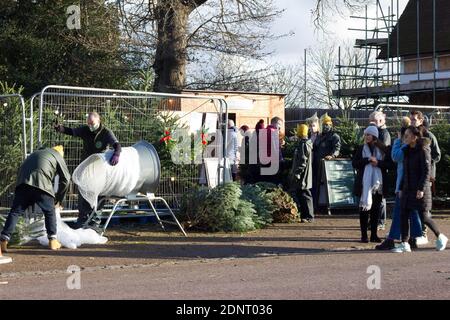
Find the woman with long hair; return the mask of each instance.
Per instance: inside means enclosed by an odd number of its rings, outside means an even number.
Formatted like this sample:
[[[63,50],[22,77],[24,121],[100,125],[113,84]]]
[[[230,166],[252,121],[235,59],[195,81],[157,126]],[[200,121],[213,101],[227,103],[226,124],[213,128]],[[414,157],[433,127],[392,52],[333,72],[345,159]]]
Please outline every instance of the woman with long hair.
[[[396,194],[394,207],[392,215],[392,221],[389,233],[383,243],[374,248],[378,250],[391,250],[395,248],[395,240],[401,240],[401,202],[399,197],[400,189],[400,185],[403,179],[403,168],[404,150],[409,146],[403,142],[403,140],[406,130],[411,124],[409,117],[404,117],[402,120],[402,126],[397,138],[392,145],[391,155],[392,159],[397,165],[397,174],[395,194]],[[409,241],[411,248],[417,248],[417,240],[415,239],[422,237],[422,226],[421,221],[416,211],[410,216],[411,226],[410,232],[412,236]]]
[[[436,237],[436,250],[441,251],[445,249],[448,241],[447,237],[439,232],[439,228],[427,213],[431,210],[432,203],[431,184],[430,178],[431,176],[431,158],[430,139],[424,138],[420,129],[413,126],[409,126],[405,133],[404,140],[408,146],[405,151],[403,179],[400,188],[401,212],[401,225],[402,243],[392,251],[395,252],[411,252],[411,248],[408,242],[409,238],[409,218],[412,212],[417,211],[423,224],[427,226],[432,230]]]
[[[359,204],[360,212],[361,242],[368,243],[369,239],[367,234],[369,214],[371,223],[370,229],[371,231],[370,242],[382,243],[377,234],[378,222],[381,211],[382,198],[387,196],[388,192],[387,169],[390,169],[393,165],[390,155],[390,150],[385,148],[378,140],[378,129],[374,126],[368,126],[364,132],[364,144],[358,147],[353,155],[352,164],[357,172],[354,188],[354,194],[361,199]]]

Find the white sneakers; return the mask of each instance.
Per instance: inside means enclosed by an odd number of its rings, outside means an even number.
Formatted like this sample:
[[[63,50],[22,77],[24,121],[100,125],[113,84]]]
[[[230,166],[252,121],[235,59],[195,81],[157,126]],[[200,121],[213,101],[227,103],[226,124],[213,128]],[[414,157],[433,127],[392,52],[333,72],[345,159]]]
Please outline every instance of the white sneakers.
[[[427,236],[424,236],[416,238],[416,244],[419,245],[427,245],[429,242]]]
[[[1,252],[0,255],[0,265],[3,264],[7,264],[12,262],[12,258],[4,256],[1,255]]]
[[[0,248],[0,265],[3,264],[11,263],[12,262],[12,258],[8,257],[2,255],[2,248],[5,247],[6,249],[6,245],[3,244],[5,244],[2,240],[2,246]]]
[[[441,233],[436,241],[436,250],[438,251],[442,251],[446,249],[446,246],[448,242],[448,238],[444,235],[442,234]],[[393,249],[391,251],[395,253],[411,252],[411,248],[408,242],[402,242]],[[417,244],[423,245],[424,244],[428,243],[428,239],[425,237],[420,237],[422,238],[417,238]],[[419,243],[419,239],[421,240]]]
[[[436,241],[436,249],[437,251],[441,251],[445,250],[448,240],[448,238],[444,235],[442,234],[441,233]]]
[[[391,251],[395,253],[411,252],[411,248],[409,243],[407,242],[402,242],[393,249]]]

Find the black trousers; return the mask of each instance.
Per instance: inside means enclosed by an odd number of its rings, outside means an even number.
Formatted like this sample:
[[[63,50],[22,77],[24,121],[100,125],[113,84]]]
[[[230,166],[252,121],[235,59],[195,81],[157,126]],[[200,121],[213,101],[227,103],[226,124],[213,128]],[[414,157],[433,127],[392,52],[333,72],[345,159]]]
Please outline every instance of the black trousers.
[[[297,190],[297,194],[298,200],[300,207],[301,219],[314,219],[314,215],[313,198],[311,192],[311,190],[307,189],[305,190]]]
[[[318,170],[319,169],[317,164],[315,163],[317,162],[313,162],[312,168],[313,172],[313,183],[312,187],[311,192],[313,199],[313,205],[314,209],[313,210],[317,212],[319,207],[318,205],[319,201],[319,193],[320,183],[319,179],[320,176]]]
[[[432,230],[436,237],[439,237],[440,233],[439,229],[435,222],[432,220],[431,216],[428,212],[421,210],[402,208],[401,211],[401,228],[402,242],[408,242],[409,238],[409,221],[410,213],[414,211],[417,211],[421,220],[422,224],[427,226]]]
[[[44,214],[45,220],[45,225],[48,237],[50,239],[56,238],[57,232],[57,228],[54,198],[47,193],[37,188],[27,185],[21,185],[16,188],[13,202],[11,210],[8,216],[1,234],[1,239],[9,241],[14,231],[20,215],[24,214],[28,207],[36,205],[41,209]]]
[[[371,238],[377,237],[377,231],[379,218],[381,214],[383,196],[379,194],[372,194],[372,206],[370,210],[366,211],[360,210],[360,222],[361,234],[362,238],[368,238],[367,229],[368,229],[369,217],[370,215],[370,222]]]
[[[94,209],[83,197],[79,191],[78,192],[78,209],[79,213],[78,218],[78,222],[82,223],[86,222],[89,217],[92,213]],[[100,201],[105,197],[99,197],[98,199],[98,203],[102,202],[102,204],[96,208],[98,209],[96,210],[101,210],[103,206],[104,202]],[[96,221],[98,222],[98,218]]]

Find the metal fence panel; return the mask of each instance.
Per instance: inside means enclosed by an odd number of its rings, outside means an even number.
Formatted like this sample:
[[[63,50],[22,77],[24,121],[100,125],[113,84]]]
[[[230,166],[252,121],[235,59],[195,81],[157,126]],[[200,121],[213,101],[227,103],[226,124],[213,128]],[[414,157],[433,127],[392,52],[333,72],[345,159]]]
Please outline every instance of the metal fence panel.
[[[157,146],[163,136],[165,128],[155,128],[161,121],[156,121],[157,117],[167,122],[168,127],[171,123],[171,117],[181,117],[180,123],[184,121],[189,125],[187,120],[192,112],[211,112],[211,105],[217,111],[220,124],[226,123],[226,104],[218,99],[210,97],[191,96],[160,94],[144,92],[102,89],[49,86],[42,91],[35,99],[33,109],[39,104],[39,119],[37,137],[37,146],[45,146],[50,147],[61,143],[65,150],[65,159],[71,174],[80,162],[82,150],[82,140],[78,138],[69,136],[55,132],[54,127],[55,122],[71,127],[77,127],[85,124],[88,113],[94,111],[99,112],[103,124],[112,130],[123,147],[130,146],[140,140],[145,140]],[[162,160],[162,168],[160,184],[156,195],[166,198],[172,208],[177,208],[183,195],[191,186],[199,183],[199,166],[194,164],[188,165],[175,165],[163,155]],[[65,210],[77,210],[77,193],[76,186],[72,184],[64,206]],[[190,104],[189,112],[182,112],[184,104]]]

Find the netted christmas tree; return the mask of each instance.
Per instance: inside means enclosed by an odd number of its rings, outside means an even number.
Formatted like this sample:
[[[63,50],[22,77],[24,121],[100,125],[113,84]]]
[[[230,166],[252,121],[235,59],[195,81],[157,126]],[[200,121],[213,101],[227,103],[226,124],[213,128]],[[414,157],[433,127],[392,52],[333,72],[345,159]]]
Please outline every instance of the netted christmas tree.
[[[263,191],[275,209],[272,213],[273,223],[291,223],[298,222],[299,218],[297,205],[291,196],[281,188],[273,184],[272,183],[261,183],[257,183],[256,186],[259,186]]]
[[[255,194],[256,190],[248,190],[244,196],[240,184],[234,183],[229,183],[210,190],[204,187],[193,188],[183,196],[181,207],[180,218],[183,222],[185,226],[209,231],[242,232],[252,231],[265,225],[271,220],[270,212],[263,211],[269,208],[268,203],[264,204],[263,200],[257,200],[257,206],[250,200],[257,198]]]
[[[183,224],[185,228],[190,228],[205,229],[205,230],[209,229],[207,223],[204,218],[205,204],[206,197],[209,195],[210,191],[207,187],[201,186],[193,186],[184,194],[181,200],[180,209],[178,216],[179,219]]]
[[[22,245],[27,243],[32,240],[36,239],[45,234],[44,218],[33,219],[29,219],[21,216],[18,220],[15,230],[11,237],[10,244],[15,245]],[[4,228],[3,227],[6,221],[6,216],[0,214],[0,228]]]
[[[180,218],[186,227],[192,227],[209,231],[225,231],[244,232],[262,228],[273,222],[282,223],[290,223],[298,221],[298,212],[296,204],[290,195],[282,189],[271,183],[259,183],[255,185],[246,185],[242,187],[236,183],[229,183],[210,190],[204,187],[199,187],[193,188],[184,195],[181,206]]]
[[[206,198],[205,205],[204,217],[212,231],[237,231],[241,232],[255,230],[255,226],[254,219],[256,219],[256,211],[251,203],[241,198],[243,192],[237,183],[228,183],[214,188]]]

